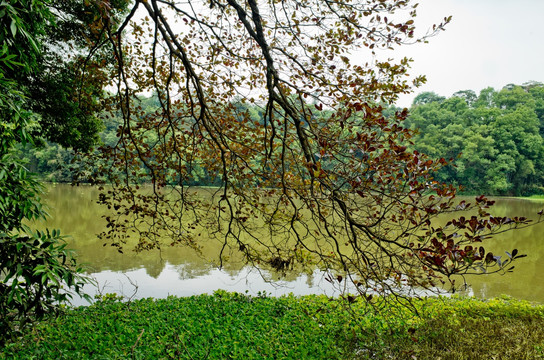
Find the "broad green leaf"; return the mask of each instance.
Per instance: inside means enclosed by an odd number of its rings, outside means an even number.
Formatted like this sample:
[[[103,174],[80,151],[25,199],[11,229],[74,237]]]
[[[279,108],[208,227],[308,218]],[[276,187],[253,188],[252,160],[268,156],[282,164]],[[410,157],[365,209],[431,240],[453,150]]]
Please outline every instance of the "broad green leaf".
[[[17,33],[17,24],[14,18],[11,22],[10,29],[13,37],[15,37]]]

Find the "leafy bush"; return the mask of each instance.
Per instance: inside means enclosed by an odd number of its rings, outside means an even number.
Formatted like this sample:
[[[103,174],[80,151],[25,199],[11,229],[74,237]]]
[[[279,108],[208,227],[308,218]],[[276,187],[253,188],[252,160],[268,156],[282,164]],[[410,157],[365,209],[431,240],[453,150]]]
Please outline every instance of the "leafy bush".
[[[71,297],[65,286],[83,296],[82,287],[88,280],[82,275],[82,269],[78,267],[57,230],[51,232],[26,232],[30,235],[11,235],[4,233],[0,233],[0,327],[5,330],[0,334],[0,342],[20,332],[27,323],[42,319],[49,314],[55,314],[60,303],[67,302]]]

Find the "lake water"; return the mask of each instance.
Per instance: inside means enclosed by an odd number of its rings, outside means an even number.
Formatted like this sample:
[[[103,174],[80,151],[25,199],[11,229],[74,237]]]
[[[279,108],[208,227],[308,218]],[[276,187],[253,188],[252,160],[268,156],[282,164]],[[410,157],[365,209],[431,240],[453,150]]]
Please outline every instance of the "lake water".
[[[89,272],[98,282],[98,289],[89,286],[85,290],[90,294],[114,292],[128,297],[133,296],[137,284],[136,298],[178,296],[187,296],[212,292],[218,289],[248,293],[254,295],[261,291],[275,296],[290,293],[301,295],[314,293],[336,295],[340,292],[324,279],[325,274],[317,270],[310,274],[297,274],[280,280],[276,275],[235,263],[229,263],[220,271],[214,263],[204,259],[189,249],[176,247],[155,251],[135,253],[127,249],[122,255],[110,246],[103,246],[103,241],[95,236],[105,228],[105,222],[102,218],[105,209],[96,204],[98,189],[88,186],[73,187],[69,185],[58,184],[48,186],[45,198],[51,217],[47,222],[47,227],[60,229],[61,233],[71,235],[68,239],[69,246],[77,253],[79,262],[86,264]],[[467,281],[471,286],[467,293],[482,298],[488,298],[506,294],[517,298],[544,303],[544,223],[524,229],[506,233],[486,245],[486,249],[500,255],[499,250],[511,251],[516,248],[529,256],[516,262],[515,272],[504,275],[476,276],[467,277]],[[544,207],[544,202],[504,198],[499,198],[492,212],[497,216],[523,216],[536,219],[536,213]],[[74,305],[86,304],[81,300],[75,299]]]

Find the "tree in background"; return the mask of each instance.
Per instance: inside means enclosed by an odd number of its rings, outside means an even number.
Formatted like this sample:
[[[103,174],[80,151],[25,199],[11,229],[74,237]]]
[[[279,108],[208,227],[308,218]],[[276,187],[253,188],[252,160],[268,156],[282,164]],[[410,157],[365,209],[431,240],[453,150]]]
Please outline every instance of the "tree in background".
[[[445,97],[440,96],[437,94],[433,92],[424,92],[419,94],[415,97],[413,101],[413,105],[430,104],[428,103],[439,102],[445,100]]]
[[[366,300],[374,294],[396,294],[400,300],[408,287],[430,288],[447,283],[455,290],[455,275],[507,271],[517,251],[505,262],[500,262],[480,245],[494,234],[527,224],[527,219],[492,217],[487,210],[493,202],[479,196],[473,203],[455,201],[455,188],[436,181],[433,174],[447,163],[444,159],[434,160],[417,151],[407,150],[413,133],[402,125],[408,110],[400,110],[385,118],[381,103],[392,103],[402,94],[424,81],[423,77],[407,82],[408,58],[395,63],[377,60],[353,61],[354,54],[373,56],[376,49],[386,49],[421,40],[414,37],[416,9],[409,1],[379,0],[327,2],[318,0],[269,2],[226,0],[180,3],[172,1],[136,1],[120,27],[111,26],[108,4],[101,4],[102,25],[109,38],[108,48],[118,63],[113,81],[118,93],[107,102],[112,112],[123,116],[123,124],[118,130],[119,142],[103,150],[103,158],[108,161],[96,177],[114,173],[110,178],[113,188],[105,188],[99,201],[117,211],[109,220],[106,239],[121,250],[133,233],[137,240],[136,251],[181,244],[198,250],[202,242],[211,239],[221,242],[220,264],[235,255],[250,263],[283,272],[297,267],[312,270],[317,266],[337,273],[336,282],[351,281]],[[208,198],[189,186],[195,168],[202,168],[221,185]],[[438,216],[463,209],[474,209],[478,215],[453,219],[445,227],[436,222]],[[137,94],[156,93],[160,106],[152,113],[146,112]],[[446,19],[428,35],[435,35],[450,19]],[[259,108],[253,113],[245,104]],[[140,188],[142,181],[151,185]]]
[[[437,99],[427,102],[415,102],[406,125],[419,132],[413,139],[413,148],[432,156],[455,159],[455,167],[449,166],[439,170],[437,177],[448,182],[461,185],[470,193],[484,193],[490,195],[529,195],[543,192],[542,184],[544,179],[543,167],[544,143],[542,136],[542,124],[540,106],[542,99],[540,95],[544,88],[541,84],[532,84],[525,86],[517,86],[512,84],[497,92],[491,88],[483,89],[478,97],[470,90],[457,92],[450,99]]]

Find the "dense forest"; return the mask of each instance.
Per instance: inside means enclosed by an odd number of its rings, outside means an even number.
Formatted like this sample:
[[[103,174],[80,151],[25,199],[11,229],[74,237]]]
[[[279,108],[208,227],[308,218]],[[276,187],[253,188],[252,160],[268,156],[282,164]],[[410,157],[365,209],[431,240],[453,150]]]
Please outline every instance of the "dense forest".
[[[440,180],[463,186],[463,191],[470,194],[479,193],[490,195],[529,195],[543,192],[544,160],[543,133],[544,135],[544,87],[538,83],[528,83],[521,86],[508,85],[499,91],[489,88],[483,89],[478,96],[474,91],[459,91],[447,99],[432,93],[422,93],[416,97],[410,111],[411,115],[405,124],[419,132],[413,139],[414,148],[433,157],[441,157],[453,160],[451,165],[440,170],[437,176]]]
[[[511,195],[522,196],[544,193],[544,84],[531,82],[521,85],[508,85],[497,91],[492,88],[482,89],[479,94],[471,90],[457,91],[449,99],[430,92],[425,92],[416,96],[410,109],[410,115],[405,122],[405,126],[416,130],[410,148],[434,157],[450,160],[450,164],[439,171],[436,176],[438,180],[461,186],[463,194]],[[57,182],[72,182],[74,170],[79,170],[79,160],[74,161],[74,152],[57,144],[44,141],[38,148],[20,150],[30,169],[46,181]],[[120,117],[103,116],[104,126],[100,135],[103,146],[112,147],[118,142],[117,131],[122,122]],[[194,166],[191,185],[216,185],[219,180],[207,174],[206,169]],[[253,120],[261,122],[262,110],[256,105],[239,101],[233,104],[241,113],[248,112]],[[140,97],[141,107],[150,115],[160,107],[156,97]],[[391,107],[384,110],[386,115],[400,109]],[[92,172],[87,166],[84,171]]]

